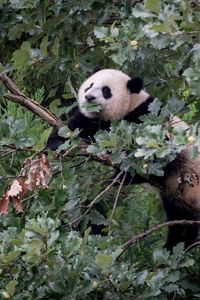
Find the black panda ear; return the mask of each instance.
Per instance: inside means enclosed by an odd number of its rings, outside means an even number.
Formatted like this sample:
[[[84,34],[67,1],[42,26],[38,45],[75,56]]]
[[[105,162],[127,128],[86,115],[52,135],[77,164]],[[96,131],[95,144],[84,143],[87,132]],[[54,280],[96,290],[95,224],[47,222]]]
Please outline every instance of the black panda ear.
[[[95,65],[93,69],[92,74],[94,74],[102,69],[101,68],[99,65]]]
[[[142,79],[138,77],[133,77],[135,78],[130,78],[132,79],[128,80],[127,84],[127,88],[129,89],[131,93],[139,93],[143,88],[143,81]]]

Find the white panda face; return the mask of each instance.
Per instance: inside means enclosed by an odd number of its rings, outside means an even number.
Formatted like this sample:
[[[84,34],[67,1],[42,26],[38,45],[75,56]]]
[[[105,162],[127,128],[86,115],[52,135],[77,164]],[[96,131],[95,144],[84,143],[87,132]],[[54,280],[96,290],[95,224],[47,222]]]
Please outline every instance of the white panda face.
[[[121,120],[129,111],[130,104],[131,100],[131,93],[127,87],[127,83],[130,78],[129,76],[120,71],[111,69],[105,69],[97,72],[87,79],[81,86],[78,93],[78,101],[81,112],[86,116],[90,118],[100,117],[105,120]],[[100,113],[88,112],[84,106],[88,103],[92,103],[100,105],[101,109]]]

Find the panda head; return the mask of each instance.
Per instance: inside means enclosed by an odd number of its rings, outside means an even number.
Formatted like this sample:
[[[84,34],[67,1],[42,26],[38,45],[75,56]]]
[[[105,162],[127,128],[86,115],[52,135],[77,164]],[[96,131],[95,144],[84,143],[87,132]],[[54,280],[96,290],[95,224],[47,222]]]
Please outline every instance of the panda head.
[[[142,79],[136,77],[132,78],[120,71],[112,69],[105,69],[98,71],[87,79],[81,86],[78,93],[78,102],[81,112],[87,117],[92,118],[96,118],[98,117],[106,121],[109,120],[119,120],[123,119],[126,115],[132,111],[149,97],[149,94],[143,90],[143,83]],[[88,112],[85,106],[89,103],[100,105],[101,109],[99,113],[92,112]]]

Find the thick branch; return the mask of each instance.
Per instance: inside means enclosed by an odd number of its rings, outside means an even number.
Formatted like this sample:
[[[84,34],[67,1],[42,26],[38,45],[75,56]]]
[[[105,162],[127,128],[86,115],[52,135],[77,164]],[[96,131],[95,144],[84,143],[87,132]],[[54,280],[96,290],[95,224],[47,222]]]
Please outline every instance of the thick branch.
[[[60,128],[60,127],[64,126],[64,125],[61,120],[57,119],[50,111],[46,109],[36,102],[29,98],[25,96],[20,96],[12,94],[8,94],[4,96],[11,101],[19,104],[25,107],[35,114],[36,115],[37,115],[40,117],[50,125],[54,127]]]
[[[61,120],[57,118],[47,109],[41,106],[40,104],[26,96],[20,91],[12,80],[6,75],[2,75],[1,77],[0,75],[0,80],[3,83],[10,93],[6,94],[5,97],[9,100],[11,101],[19,104],[30,110],[32,112],[40,117],[50,125],[57,128],[64,126],[64,125]]]
[[[8,90],[12,93],[20,96],[24,96],[21,92],[17,87],[13,81],[6,75],[2,75],[1,74],[0,79]]]

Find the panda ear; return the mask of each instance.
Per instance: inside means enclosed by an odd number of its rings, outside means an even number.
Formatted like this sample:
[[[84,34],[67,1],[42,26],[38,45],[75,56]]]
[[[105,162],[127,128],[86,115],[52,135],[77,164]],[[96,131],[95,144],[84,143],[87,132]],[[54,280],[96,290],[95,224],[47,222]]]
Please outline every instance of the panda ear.
[[[93,69],[92,74],[94,74],[102,69],[101,68],[99,65],[95,65]]]
[[[143,81],[142,79],[138,77],[133,77],[135,78],[130,78],[132,79],[128,80],[127,84],[127,88],[129,89],[131,93],[139,93],[143,88]]]

